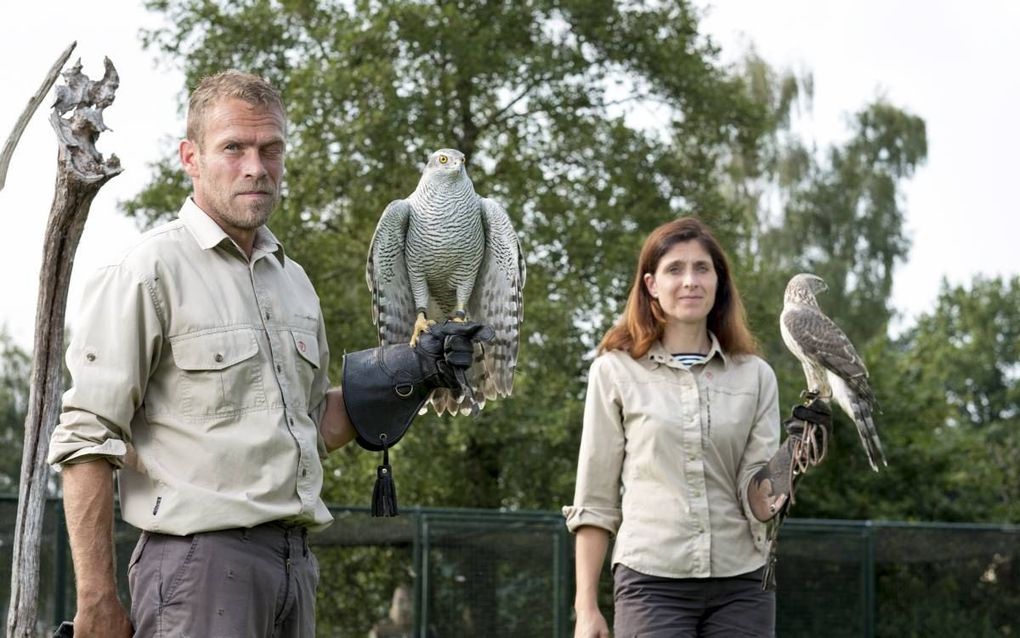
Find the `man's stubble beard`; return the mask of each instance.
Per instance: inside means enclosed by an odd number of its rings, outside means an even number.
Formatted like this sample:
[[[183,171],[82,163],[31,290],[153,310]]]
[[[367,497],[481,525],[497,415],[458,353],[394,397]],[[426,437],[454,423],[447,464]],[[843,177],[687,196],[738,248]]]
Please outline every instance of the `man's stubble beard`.
[[[248,190],[262,190],[269,191],[270,197],[256,202],[251,202],[245,209],[243,214],[236,215],[237,219],[229,220],[239,227],[250,230],[265,225],[280,201],[279,191],[267,182],[258,182],[250,189],[242,187],[241,192]],[[241,207],[241,203],[234,194],[230,201],[236,207],[231,207],[231,214],[234,215],[234,208]]]
[[[216,192],[215,197],[215,212],[220,219],[227,224],[238,229],[253,230],[265,224],[280,201],[279,190],[272,185],[268,180],[261,180],[257,182],[239,185],[231,188],[229,192]],[[238,199],[238,194],[250,191],[267,191],[269,197],[245,204],[242,200]]]

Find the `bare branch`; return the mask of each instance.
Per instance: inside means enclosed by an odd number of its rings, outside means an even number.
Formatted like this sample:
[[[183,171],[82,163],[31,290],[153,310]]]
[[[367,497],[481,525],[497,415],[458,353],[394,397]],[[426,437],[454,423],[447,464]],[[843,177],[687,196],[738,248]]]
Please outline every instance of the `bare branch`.
[[[479,127],[485,129],[492,125],[502,121],[501,116],[524,98],[536,87],[552,78],[552,74],[533,78],[523,89],[518,95],[514,97],[502,108],[488,117],[486,122]]]
[[[51,67],[37,91],[30,99],[25,109],[17,121],[0,154],[0,191],[4,188],[9,164],[13,155],[14,150],[29,121],[45,97],[56,80],[60,71],[76,46],[76,40],[68,46]]]

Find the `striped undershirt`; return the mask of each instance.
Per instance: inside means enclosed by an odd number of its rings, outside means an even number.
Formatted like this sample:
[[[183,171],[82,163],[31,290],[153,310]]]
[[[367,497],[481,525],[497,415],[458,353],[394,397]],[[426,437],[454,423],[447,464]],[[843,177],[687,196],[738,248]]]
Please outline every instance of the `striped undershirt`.
[[[707,361],[707,355],[699,353],[672,353],[672,358],[686,367],[690,367],[694,365],[703,364]]]

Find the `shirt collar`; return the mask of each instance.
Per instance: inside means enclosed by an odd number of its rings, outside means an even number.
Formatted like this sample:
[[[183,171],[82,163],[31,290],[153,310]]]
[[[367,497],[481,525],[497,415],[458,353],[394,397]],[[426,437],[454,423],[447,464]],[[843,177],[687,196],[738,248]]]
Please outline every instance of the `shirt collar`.
[[[644,365],[649,369],[653,369],[659,365],[667,365],[673,367],[684,367],[674,360],[671,353],[666,350],[661,341],[657,340],[641,360]],[[706,364],[718,355],[721,358],[724,368],[728,366],[729,362],[729,358],[723,350],[716,336],[709,330],[710,348],[705,360]]]
[[[234,242],[218,224],[188,196],[179,213],[179,218],[192,235],[202,250],[209,250],[226,241],[236,246]],[[283,266],[285,261],[285,254],[282,244],[268,228],[263,225],[256,230],[253,248],[253,256],[258,252],[274,254]]]

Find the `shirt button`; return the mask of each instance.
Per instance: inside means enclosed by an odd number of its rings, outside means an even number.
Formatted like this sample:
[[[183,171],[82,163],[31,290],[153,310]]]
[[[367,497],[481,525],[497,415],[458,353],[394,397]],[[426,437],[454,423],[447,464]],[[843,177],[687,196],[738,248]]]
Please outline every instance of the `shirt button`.
[[[214,360],[217,362],[222,362],[224,358],[222,354],[217,352],[214,356]]]
[[[276,369],[278,373],[282,373],[282,367],[280,364],[276,364]]]
[[[266,312],[265,314],[265,318],[266,320],[270,320],[271,316],[269,312]]]

